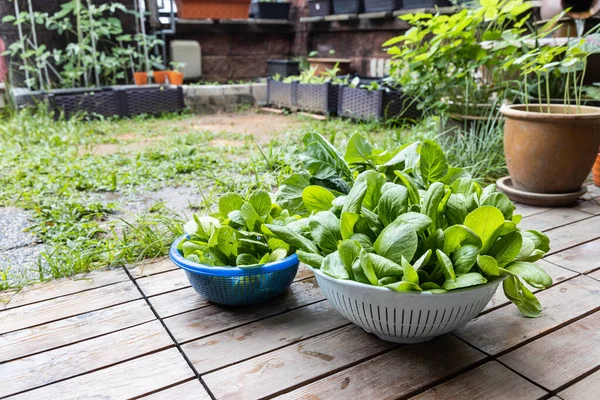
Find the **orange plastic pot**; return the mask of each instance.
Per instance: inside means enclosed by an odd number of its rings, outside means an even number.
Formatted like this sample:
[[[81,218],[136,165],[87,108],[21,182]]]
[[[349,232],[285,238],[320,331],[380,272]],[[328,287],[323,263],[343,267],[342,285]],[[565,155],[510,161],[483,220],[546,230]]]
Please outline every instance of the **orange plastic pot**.
[[[144,85],[148,84],[148,74],[145,72],[135,72],[134,75],[134,80],[136,85]]]
[[[592,170],[594,183],[595,185],[600,187],[600,148],[598,154],[598,155]]]
[[[251,0],[176,0],[179,19],[248,19],[249,12],[249,8]]]
[[[178,71],[168,71],[168,79],[170,84],[177,85],[181,85],[183,84],[184,74]]]
[[[168,72],[170,72],[166,70],[162,70],[164,71],[154,71],[153,73],[154,83],[161,84],[165,84]]]

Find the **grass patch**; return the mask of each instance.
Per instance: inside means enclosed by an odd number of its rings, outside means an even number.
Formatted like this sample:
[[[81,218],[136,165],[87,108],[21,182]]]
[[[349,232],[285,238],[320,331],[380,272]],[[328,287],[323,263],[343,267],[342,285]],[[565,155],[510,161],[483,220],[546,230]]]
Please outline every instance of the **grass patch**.
[[[207,211],[221,194],[228,191],[246,193],[257,188],[272,190],[300,166],[296,153],[301,145],[301,138],[307,131],[318,131],[342,150],[354,132],[360,132],[379,147],[393,147],[411,141],[439,137],[437,118],[428,118],[415,125],[368,123],[357,123],[340,119],[317,121],[306,117],[265,115],[264,133],[246,134],[246,128],[262,132],[263,127],[256,127],[256,121],[262,118],[251,112],[221,116],[168,115],[161,117],[138,117],[130,119],[85,121],[81,118],[56,119],[44,109],[22,111],[0,120],[0,206],[15,206],[29,210],[34,214],[30,229],[43,242],[44,250],[34,269],[21,272],[8,268],[0,269],[0,289],[17,288],[32,282],[69,276],[99,268],[128,265],[141,260],[165,255],[174,238],[181,233],[180,224],[185,217],[161,204],[151,204],[131,210],[131,199],[168,188],[188,188],[200,198],[192,204],[194,211]],[[493,172],[502,168],[503,155],[488,166],[485,160],[502,146],[490,128],[488,136],[466,131],[449,139],[441,140],[453,165],[469,168],[477,178],[490,180]],[[234,123],[245,119],[247,125],[239,127]]]

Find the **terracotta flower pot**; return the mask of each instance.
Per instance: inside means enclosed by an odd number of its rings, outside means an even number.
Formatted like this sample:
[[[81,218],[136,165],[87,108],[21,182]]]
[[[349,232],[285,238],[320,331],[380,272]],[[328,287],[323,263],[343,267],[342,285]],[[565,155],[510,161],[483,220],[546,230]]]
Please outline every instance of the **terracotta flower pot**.
[[[148,84],[148,74],[145,72],[135,72],[134,75],[134,80],[136,85],[144,85]]]
[[[550,113],[547,113],[548,105],[531,104],[527,107],[523,104],[504,106],[499,110],[506,118],[504,133],[504,149],[508,168],[513,186],[517,189],[535,193],[548,194],[570,193],[578,191],[588,175],[597,156],[600,145],[600,107],[582,106],[577,114],[577,107],[571,106],[565,111],[564,105],[550,105]]]
[[[168,71],[168,79],[170,84],[177,85],[181,85],[183,84],[184,74],[178,71]]]
[[[594,183],[595,185],[600,187],[600,148],[594,165],[592,170]]]
[[[154,71],[153,74],[154,83],[160,84],[164,84],[166,81],[167,75],[169,71],[165,70],[161,70],[163,71]]]

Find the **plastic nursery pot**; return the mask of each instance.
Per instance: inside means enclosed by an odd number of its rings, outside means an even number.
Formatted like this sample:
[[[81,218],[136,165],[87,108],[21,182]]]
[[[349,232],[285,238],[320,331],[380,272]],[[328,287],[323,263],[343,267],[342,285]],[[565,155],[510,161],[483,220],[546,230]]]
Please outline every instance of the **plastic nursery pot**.
[[[167,77],[167,75],[169,71],[163,70],[161,71],[154,71],[153,74],[154,83],[159,84],[165,84]]]
[[[600,145],[600,107],[580,106],[580,110],[575,106],[527,104],[503,106],[499,111],[505,116],[504,141],[504,148],[508,170],[514,187],[523,191],[544,194],[574,193],[580,190],[592,167],[597,156]]]
[[[134,81],[136,85],[144,85],[148,84],[148,74],[145,72],[135,72],[134,75]]]
[[[383,340],[399,343],[416,343],[430,340],[435,337],[459,328],[478,315],[490,300],[505,277],[501,277],[482,285],[456,290],[441,294],[414,292],[397,292],[386,288],[362,284],[354,281],[333,278],[325,274],[318,269],[310,268],[314,273],[318,283],[328,300],[338,312],[369,333],[373,333]]]
[[[594,183],[595,185],[600,187],[600,148],[595,162],[595,163],[593,167],[593,177]]]
[[[173,263],[184,270],[192,287],[201,295],[210,301],[218,304],[236,306],[260,304],[270,300],[286,291],[293,281],[298,269],[299,264],[298,257],[294,254],[276,262],[265,264],[255,268],[221,267],[208,266],[195,263],[184,258],[177,248],[179,244],[186,236],[184,235],[177,239],[171,247],[169,255]]]
[[[168,71],[167,74],[168,79],[170,84],[177,85],[181,85],[183,84],[184,74],[178,71]]]

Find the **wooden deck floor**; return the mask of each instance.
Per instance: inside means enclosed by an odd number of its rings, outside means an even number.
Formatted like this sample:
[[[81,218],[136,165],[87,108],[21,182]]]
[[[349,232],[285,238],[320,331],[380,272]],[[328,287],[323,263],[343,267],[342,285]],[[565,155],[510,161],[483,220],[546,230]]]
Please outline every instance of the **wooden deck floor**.
[[[574,208],[554,209],[519,206],[518,211],[525,216],[522,226],[542,228],[551,238],[552,252],[541,262],[554,279],[554,286],[537,294],[545,309],[541,319],[522,318],[514,306],[510,305],[500,290],[481,315],[464,328],[424,344],[402,346],[383,342],[342,318],[325,300],[309,271],[301,269],[292,287],[284,296],[268,304],[250,308],[227,308],[207,303],[191,289],[183,272],[166,260],[129,270],[120,269],[93,273],[73,279],[55,281],[27,288],[16,295],[0,291],[0,299],[11,301],[0,305],[0,398],[35,399],[119,398],[188,399],[232,398],[247,399],[280,397],[292,399],[381,399],[386,398],[453,399],[526,399],[547,398],[573,400],[600,399],[600,188],[590,187],[591,192]]]

